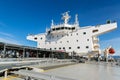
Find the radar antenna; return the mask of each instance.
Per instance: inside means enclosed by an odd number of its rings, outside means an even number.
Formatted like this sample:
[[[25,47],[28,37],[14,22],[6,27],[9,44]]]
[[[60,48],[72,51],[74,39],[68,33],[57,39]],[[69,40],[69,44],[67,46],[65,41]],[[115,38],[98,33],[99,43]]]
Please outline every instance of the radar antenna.
[[[62,19],[63,19],[65,24],[67,24],[69,20],[71,17],[70,15],[69,17],[69,13],[68,15],[69,11],[66,12],[61,15],[63,15]]]

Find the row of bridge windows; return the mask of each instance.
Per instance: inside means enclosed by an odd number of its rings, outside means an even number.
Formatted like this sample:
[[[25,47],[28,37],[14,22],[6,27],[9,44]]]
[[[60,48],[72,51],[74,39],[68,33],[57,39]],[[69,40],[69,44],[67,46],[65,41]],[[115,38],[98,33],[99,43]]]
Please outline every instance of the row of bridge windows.
[[[53,31],[60,30],[65,30],[63,29],[68,30],[75,30],[75,27],[70,28],[72,27],[59,27],[57,28],[50,29]]]

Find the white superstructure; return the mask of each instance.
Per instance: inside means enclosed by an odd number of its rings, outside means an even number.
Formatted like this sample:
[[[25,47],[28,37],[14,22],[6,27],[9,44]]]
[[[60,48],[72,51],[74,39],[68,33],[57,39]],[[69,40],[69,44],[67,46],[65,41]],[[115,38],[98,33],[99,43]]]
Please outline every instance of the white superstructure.
[[[51,28],[46,30],[46,33],[39,34],[35,35],[28,35],[27,38],[29,40],[36,41],[37,43],[37,47],[39,48],[43,48],[53,50],[65,51],[70,53],[74,52],[78,54],[77,55],[91,54],[96,53],[100,53],[100,48],[99,48],[100,46],[98,42],[99,42],[99,40],[98,36],[105,33],[115,29],[117,28],[117,24],[116,22],[112,23],[102,24],[104,25],[91,26],[81,27],[79,26],[78,15],[75,16],[75,23],[73,24],[69,24],[68,22],[70,18],[69,14],[67,13],[69,12],[66,12],[61,15],[63,15],[62,20],[63,18],[64,22],[63,24],[55,25],[52,19]]]

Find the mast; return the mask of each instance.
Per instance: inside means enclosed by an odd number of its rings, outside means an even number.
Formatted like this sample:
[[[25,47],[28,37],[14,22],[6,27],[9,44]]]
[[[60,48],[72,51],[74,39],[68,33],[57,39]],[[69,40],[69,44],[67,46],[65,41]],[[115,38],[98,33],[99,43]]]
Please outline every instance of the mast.
[[[54,21],[52,19],[51,21],[51,26],[53,26],[54,25]]]
[[[63,19],[65,24],[67,24],[69,20],[71,17],[71,15],[70,17],[68,13],[69,11],[66,12],[61,15],[63,15],[62,19]]]
[[[75,23],[78,27],[79,26],[78,15],[77,13],[75,16]]]
[[[54,22],[52,18],[51,23],[51,28],[54,26]]]

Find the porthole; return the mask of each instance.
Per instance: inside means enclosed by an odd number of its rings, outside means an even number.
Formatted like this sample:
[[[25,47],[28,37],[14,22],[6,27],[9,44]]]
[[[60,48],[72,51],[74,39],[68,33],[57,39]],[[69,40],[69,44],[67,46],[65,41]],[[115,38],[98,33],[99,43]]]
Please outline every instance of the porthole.
[[[80,49],[80,46],[78,46],[77,49]]]
[[[71,49],[71,47],[68,48]]]
[[[89,47],[90,46],[86,46],[87,50]]]
[[[87,32],[83,32],[84,36],[86,33]]]
[[[40,39],[42,40],[42,36]]]
[[[36,40],[37,40],[37,37],[33,38]]]

